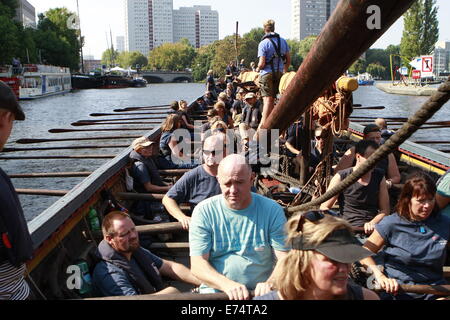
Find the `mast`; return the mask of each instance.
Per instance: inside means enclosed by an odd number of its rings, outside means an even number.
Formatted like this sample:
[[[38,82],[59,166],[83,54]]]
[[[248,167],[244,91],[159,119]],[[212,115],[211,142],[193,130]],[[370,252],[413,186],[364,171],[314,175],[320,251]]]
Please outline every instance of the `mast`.
[[[235,47],[236,63],[236,67],[239,68],[238,53],[238,43],[237,45],[238,39],[238,33],[239,23],[240,22],[236,21],[236,25],[235,42]]]
[[[415,0],[341,0],[311,49],[298,71],[265,123],[260,128],[265,129],[276,129],[284,130],[304,113],[320,95],[323,91],[341,76],[351,65],[357,59],[411,6]],[[380,23],[379,27],[370,28],[370,21],[378,16]]]
[[[113,65],[114,68],[115,66],[114,51],[113,41],[112,36],[112,32],[110,27],[110,32],[111,48],[111,61]]]
[[[81,24],[80,20],[79,5],[78,0],[76,0],[77,4],[77,9],[78,21],[79,33],[80,39],[80,43],[81,67],[81,73],[84,73],[84,64],[83,51],[83,47],[81,31]]]

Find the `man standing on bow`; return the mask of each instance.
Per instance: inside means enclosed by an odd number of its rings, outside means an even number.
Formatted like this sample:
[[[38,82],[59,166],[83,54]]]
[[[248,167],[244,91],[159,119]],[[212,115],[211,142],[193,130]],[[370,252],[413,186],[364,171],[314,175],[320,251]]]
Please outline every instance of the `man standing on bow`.
[[[264,124],[272,111],[274,107],[274,101],[279,91],[278,87],[283,73],[287,72],[291,62],[289,47],[285,39],[281,38],[279,34],[275,33],[275,23],[273,20],[269,20],[264,23],[264,30],[265,34],[262,40],[259,44],[258,51],[259,62],[255,72],[260,72],[260,88],[264,103],[261,123],[258,129]]]

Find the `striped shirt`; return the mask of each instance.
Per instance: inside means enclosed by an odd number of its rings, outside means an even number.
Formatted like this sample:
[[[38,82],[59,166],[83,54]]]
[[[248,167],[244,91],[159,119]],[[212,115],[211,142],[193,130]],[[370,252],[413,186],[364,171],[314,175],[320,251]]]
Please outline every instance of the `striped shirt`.
[[[23,300],[27,299],[30,293],[30,288],[25,280],[24,276],[26,269],[25,263],[23,263],[18,267],[13,266],[8,260],[6,261],[0,262],[0,300]],[[0,250],[2,246],[3,248],[3,243],[0,242]]]

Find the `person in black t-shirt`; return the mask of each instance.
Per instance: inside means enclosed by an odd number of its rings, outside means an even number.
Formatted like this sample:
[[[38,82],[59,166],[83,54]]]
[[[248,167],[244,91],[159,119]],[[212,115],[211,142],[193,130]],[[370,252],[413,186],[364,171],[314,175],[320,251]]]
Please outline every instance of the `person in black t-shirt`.
[[[14,187],[9,178],[4,171],[0,168],[0,203],[1,207],[0,214],[0,300],[24,300],[30,297],[30,289],[25,280],[25,275],[26,269],[25,262],[32,258],[33,248],[31,238],[19,199]],[[0,151],[2,150],[10,135],[13,127],[14,120],[25,120],[25,115],[22,109],[18,103],[15,95],[9,86],[0,80]]]

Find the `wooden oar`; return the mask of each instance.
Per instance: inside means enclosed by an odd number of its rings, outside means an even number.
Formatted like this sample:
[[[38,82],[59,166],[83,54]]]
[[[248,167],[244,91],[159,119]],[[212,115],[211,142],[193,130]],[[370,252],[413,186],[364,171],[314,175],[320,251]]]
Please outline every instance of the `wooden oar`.
[[[414,143],[421,144],[449,144],[450,142],[450,141],[438,141],[434,140],[430,141],[423,140],[419,141],[413,141]]]
[[[164,119],[167,115],[167,112],[160,112],[138,113],[134,113],[130,112],[130,113],[123,114],[111,113],[92,113],[89,115],[93,117],[106,116],[118,116],[125,115],[123,116],[134,115],[152,115],[165,114]]]
[[[136,231],[141,234],[153,234],[166,233],[183,231],[182,224],[179,222],[170,222],[168,223],[162,223],[147,225],[142,226],[138,226],[136,227]]]
[[[44,172],[40,173],[36,173],[16,174],[7,174],[11,178],[43,178],[66,177],[86,177],[93,173],[91,172]],[[158,170],[161,175],[166,176],[181,176],[190,169],[171,169],[169,170]]]
[[[370,106],[368,107],[354,107],[355,110],[381,110],[386,108],[383,106],[374,106],[370,107]]]
[[[126,118],[108,119],[84,119],[76,121],[78,122],[92,122],[92,123],[108,121],[110,122],[119,121],[124,121],[143,120],[162,120],[165,118],[159,117],[140,117],[136,118]]]
[[[17,174],[9,174],[8,176],[11,178],[16,178],[14,179],[23,178],[45,178],[66,177],[86,177],[93,173],[91,172],[58,172],[54,173],[37,173]]]
[[[70,124],[73,126],[83,126],[102,125],[132,125],[151,124],[162,124],[162,121],[160,120],[158,121],[148,121],[128,122],[75,122]]]
[[[101,300],[124,301],[142,301],[155,300],[159,301],[162,300],[166,301],[191,300],[203,301],[220,300],[229,300],[227,294],[223,292],[205,294],[193,293],[187,293],[163,294],[147,294],[143,295],[123,296],[112,296],[104,297],[86,298],[82,300]],[[254,297],[254,291],[251,291],[249,296]]]
[[[57,190],[39,189],[15,189],[18,194],[27,195],[34,195],[53,196],[62,196],[66,195],[69,191],[70,190]]]
[[[399,290],[400,292],[404,292],[422,294],[430,294],[442,296],[450,296],[450,285],[418,285],[420,284],[415,285],[399,284]],[[384,292],[384,289],[379,288],[375,288],[374,290],[380,292]]]
[[[118,200],[162,200],[165,194],[149,193],[135,193],[123,192],[119,192],[115,194],[115,195]]]
[[[417,128],[420,130],[421,128],[422,130],[429,129],[435,129],[450,128],[450,125],[437,125],[435,126],[425,126]],[[393,128],[393,130],[397,130],[401,128]]]
[[[148,107],[130,107],[118,109],[115,109],[112,111],[117,112],[125,112],[129,111],[146,110],[164,109],[169,109],[169,107],[167,104],[166,106]]]
[[[350,119],[372,119],[374,120],[378,118],[382,118],[386,120],[407,121],[408,119],[409,118],[401,117],[380,117],[362,116],[350,116]]]
[[[71,141],[76,141],[81,140],[85,141],[96,140],[106,140],[127,139],[135,139],[140,137],[143,135],[131,135],[129,136],[117,136],[89,137],[72,138],[50,139],[33,139],[29,138],[19,139],[14,143],[23,144],[28,144],[39,143],[50,142]]]
[[[147,131],[155,129],[153,128],[105,128],[103,129],[52,129],[48,130],[48,132],[52,133],[56,133],[75,132],[88,132],[107,131]]]
[[[441,149],[438,151],[446,153],[450,153],[450,150],[448,149]]]
[[[97,155],[73,155],[43,156],[12,156],[0,157],[0,160],[37,160],[56,159],[107,159],[114,158],[117,156],[115,155],[103,154],[99,154]]]
[[[53,150],[58,150],[85,149],[92,149],[113,148],[125,148],[130,146],[129,144],[125,144],[123,145],[108,145],[94,146],[90,145],[84,146],[63,146],[47,147],[25,148],[5,148],[4,147],[3,152],[13,152],[28,151],[32,151]]]
[[[450,121],[430,121],[432,122],[427,122],[424,124],[429,125],[442,125],[442,126],[446,125],[450,125]],[[362,124],[362,125],[366,124],[370,124],[374,123],[367,120],[356,119],[354,120],[350,120],[353,122],[357,122]],[[388,124],[391,125],[402,125],[406,122],[391,121],[388,121]]]

